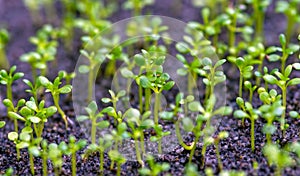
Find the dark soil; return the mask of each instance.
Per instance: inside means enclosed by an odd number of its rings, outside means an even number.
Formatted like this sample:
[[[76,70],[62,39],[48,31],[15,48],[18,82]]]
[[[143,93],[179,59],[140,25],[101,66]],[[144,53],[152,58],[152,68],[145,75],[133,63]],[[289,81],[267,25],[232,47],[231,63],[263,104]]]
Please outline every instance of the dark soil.
[[[229,137],[220,142],[220,149],[221,156],[225,170],[242,170],[247,172],[247,175],[273,175],[275,167],[269,167],[261,151],[265,143],[265,137],[262,132],[263,120],[256,121],[255,134],[256,143],[255,152],[251,152],[250,141],[250,123],[246,120],[245,127],[241,126],[241,121],[237,120],[232,116],[222,118],[217,131],[221,131],[225,130],[229,132]],[[4,26],[8,28],[12,36],[7,48],[7,55],[10,61],[11,65],[17,65],[19,71],[26,73],[28,79],[30,77],[30,67],[25,63],[19,62],[19,56],[34,49],[34,47],[28,42],[28,38],[34,35],[37,28],[33,26],[28,12],[20,0],[0,0],[0,27]],[[26,150],[22,150],[21,160],[17,162],[14,144],[7,139],[7,134],[13,130],[13,122],[6,117],[6,111],[2,104],[0,106],[0,118],[7,120],[7,124],[4,128],[0,130],[0,174],[4,173],[7,168],[12,167],[15,175],[30,175],[28,155]],[[67,102],[63,105],[63,109],[74,123],[66,131],[62,120],[58,115],[50,119],[46,125],[42,136],[50,142],[54,142],[58,143],[62,141],[67,141],[69,135],[73,135],[77,138],[85,138],[85,134],[81,130],[80,125],[76,122],[72,106],[72,102]],[[173,17],[186,22],[192,20],[197,21],[201,21],[200,10],[193,7],[190,0],[184,0],[181,5],[179,0],[173,1],[158,1],[155,5],[145,9],[145,13],[151,12],[154,15],[161,15]],[[184,167],[188,161],[189,151],[185,151],[179,144],[174,150],[166,154],[157,157],[157,161],[170,163],[171,167],[168,173],[172,175],[183,175]],[[285,30],[285,21],[282,15],[274,14],[272,5],[268,11],[266,18],[265,31],[269,31],[266,34],[266,43],[269,45],[278,44],[277,35]],[[228,78],[227,83],[227,104],[237,109],[235,101],[238,90],[238,77],[237,70],[227,63],[224,68]],[[59,47],[58,60],[59,68],[51,68],[50,78],[56,76],[57,71],[62,69],[69,71],[73,71],[79,54],[78,49],[74,49],[72,53],[68,53]],[[98,175],[99,165],[99,156],[95,155],[83,161],[80,155],[84,152],[82,151],[77,154],[77,171],[78,175]],[[299,129],[300,124],[298,120],[287,118],[290,126],[283,138],[279,131],[273,137],[273,141],[281,141],[282,146],[286,143],[298,140],[300,132]],[[289,88],[288,94],[288,110],[298,110],[300,106],[299,102],[300,98],[300,86]],[[216,175],[218,173],[216,153],[214,147],[210,146],[207,150],[205,163],[205,167],[212,167]],[[128,160],[122,167],[122,175],[138,175],[139,163]],[[23,98],[28,99],[28,94],[24,93],[25,85],[19,80],[14,86],[14,99]],[[197,164],[203,174],[204,170],[200,168],[201,162],[201,154],[202,143],[198,143],[193,162]],[[64,163],[61,175],[71,175],[71,170],[70,157],[64,156]],[[121,9],[111,19],[113,23],[131,16],[130,13]],[[110,78],[98,81],[101,88],[100,96],[107,95],[104,88],[110,86]],[[300,175],[300,166],[285,169],[284,175]],[[110,161],[105,154],[105,175],[116,175],[116,170],[109,170]],[[42,175],[41,161],[38,157],[35,161],[36,174]],[[0,88],[0,100],[2,101],[5,96],[5,90],[2,85]],[[255,161],[259,163],[258,169],[254,170],[252,164]],[[52,165],[48,161],[48,171],[52,174]],[[253,100],[256,106],[260,104],[255,95]],[[75,48],[81,46],[75,42]],[[46,104],[52,104],[51,99]],[[191,141],[191,135],[186,140]],[[271,65],[273,68],[277,65]],[[300,76],[295,74],[293,76]]]

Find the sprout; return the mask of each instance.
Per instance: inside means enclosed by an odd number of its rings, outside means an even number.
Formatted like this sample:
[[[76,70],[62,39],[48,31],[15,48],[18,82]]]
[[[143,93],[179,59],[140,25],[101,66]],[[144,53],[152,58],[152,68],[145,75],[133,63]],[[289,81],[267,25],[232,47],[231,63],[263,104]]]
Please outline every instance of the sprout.
[[[161,174],[161,173],[166,171],[169,170],[170,166],[168,163],[156,163],[154,157],[150,155],[147,155],[147,162],[149,166],[149,168],[146,168],[144,167],[138,170],[139,174],[146,176],[157,176]]]
[[[5,29],[0,29],[0,69],[3,69],[8,70],[10,66],[9,62],[6,56],[5,48],[9,40],[10,36],[7,30]]]

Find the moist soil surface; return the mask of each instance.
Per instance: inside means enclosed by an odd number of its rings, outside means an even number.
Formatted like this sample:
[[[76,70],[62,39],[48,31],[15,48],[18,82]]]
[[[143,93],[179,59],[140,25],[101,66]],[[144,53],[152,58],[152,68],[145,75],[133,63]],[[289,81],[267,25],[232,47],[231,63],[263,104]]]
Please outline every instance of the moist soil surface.
[[[265,158],[262,153],[262,148],[266,142],[262,129],[264,122],[263,120],[257,120],[255,126],[255,151],[251,152],[250,141],[250,122],[246,120],[243,127],[241,121],[236,119],[232,116],[226,116],[221,119],[218,127],[218,131],[225,130],[229,132],[229,137],[220,142],[220,153],[223,164],[223,169],[228,170],[243,170],[249,175],[274,175],[275,167],[269,167]],[[26,78],[30,78],[30,68],[28,64],[19,61],[19,56],[34,49],[34,46],[29,43],[28,38],[34,35],[38,28],[32,24],[28,11],[20,0],[0,0],[0,25],[8,28],[12,36],[7,48],[7,55],[10,61],[11,65],[17,65],[19,71],[25,72]],[[77,139],[86,137],[75,118],[71,100],[66,97],[62,97],[62,108],[73,122],[66,131],[63,120],[57,115],[50,119],[45,125],[43,136],[49,143],[54,142],[58,143],[62,141],[67,141],[69,135],[74,135]],[[14,144],[7,139],[7,134],[13,130],[13,122],[7,119],[7,125],[0,130],[0,174],[4,172],[7,168],[12,167],[15,175],[30,175],[29,162],[28,155],[26,150],[21,150],[21,160],[17,161],[16,153]],[[145,13],[150,12],[154,15],[162,15],[176,18],[185,22],[190,21],[201,21],[200,11],[199,8],[194,8],[189,0],[184,0],[179,6],[177,1],[157,1],[156,4],[145,9]],[[179,144],[173,150],[168,153],[157,156],[157,161],[162,162],[168,162],[172,168],[167,172],[173,175],[183,175],[184,171],[184,166],[188,163],[189,151],[184,150]],[[274,5],[271,5],[266,16],[265,28],[267,45],[278,44],[278,34],[285,30],[285,21],[284,17],[273,12]],[[79,54],[80,43],[79,40],[74,42],[74,47],[73,51],[68,53],[62,48],[58,48],[58,67],[56,68],[49,65],[51,71],[49,74],[50,79],[56,76],[58,70],[73,71]],[[238,77],[237,70],[229,64],[225,64],[224,69],[227,76],[227,104],[236,109],[235,97],[237,97],[238,87]],[[99,157],[97,153],[86,160],[81,159],[82,150],[77,155],[77,171],[78,175],[99,175]],[[290,126],[287,130],[284,137],[279,130],[272,137],[274,141],[280,141],[281,145],[295,141],[299,138],[299,121],[287,117]],[[300,109],[300,95],[299,86],[289,87],[288,96],[288,107],[287,111]],[[215,148],[211,146],[207,148],[205,160],[204,168],[211,167],[216,175],[219,172],[216,155]],[[127,161],[122,167],[122,175],[138,175],[139,163],[132,161]],[[14,99],[24,98],[28,99],[30,95],[25,93],[26,86],[20,81],[13,85]],[[96,82],[100,85],[100,95],[107,95],[107,90],[110,86],[111,78],[104,78]],[[205,173],[201,166],[201,155],[202,143],[198,142],[193,162],[197,164],[201,173]],[[113,23],[131,16],[129,11],[119,10],[110,19]],[[64,163],[61,175],[71,175],[71,164],[70,157],[64,156]],[[300,175],[300,166],[296,167],[289,167],[284,170],[284,175]],[[106,153],[105,156],[105,175],[116,175],[116,170],[109,170],[110,162]],[[42,175],[41,160],[37,157],[35,160],[35,169],[37,175]],[[0,104],[0,119],[6,118],[6,109]],[[5,90],[2,85],[0,97],[2,101],[5,96]],[[53,173],[52,165],[48,160],[48,172]],[[259,106],[259,101],[254,94],[254,106]],[[258,162],[258,169],[254,170],[252,164],[254,161]],[[187,142],[192,140],[192,135],[188,135],[185,140]],[[46,97],[47,105],[52,104],[51,99]],[[294,73],[293,77],[299,76]],[[278,66],[273,64],[271,67]]]

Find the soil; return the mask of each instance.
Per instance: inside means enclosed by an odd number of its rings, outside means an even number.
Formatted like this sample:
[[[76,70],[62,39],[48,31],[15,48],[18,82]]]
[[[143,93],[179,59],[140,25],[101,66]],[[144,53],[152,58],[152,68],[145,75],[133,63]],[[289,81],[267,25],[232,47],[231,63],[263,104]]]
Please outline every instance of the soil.
[[[232,116],[226,116],[222,118],[218,127],[218,131],[226,130],[230,133],[228,138],[220,142],[220,152],[225,170],[243,170],[249,175],[273,175],[275,168],[269,167],[265,158],[262,153],[262,148],[265,143],[265,137],[262,132],[263,120],[257,120],[255,125],[255,151],[251,153],[250,142],[250,123],[246,120],[245,127],[241,126],[241,121],[236,119]],[[29,43],[28,38],[34,35],[37,29],[32,23],[28,12],[21,0],[0,0],[0,27],[7,27],[12,36],[7,48],[7,57],[9,58],[11,65],[17,65],[19,71],[26,73],[27,78],[30,78],[30,67],[25,63],[19,62],[19,57],[24,53],[34,50],[34,46]],[[0,174],[4,173],[7,168],[12,167],[15,175],[30,175],[28,155],[26,150],[22,150],[21,160],[17,162],[14,144],[7,139],[7,134],[13,130],[13,122],[6,117],[6,111],[2,104],[0,106],[0,118],[7,121],[6,126],[0,130]],[[67,141],[69,135],[73,135],[77,138],[86,138],[79,124],[75,120],[73,107],[71,101],[65,101],[62,107],[67,114],[74,123],[66,131],[62,119],[57,115],[50,119],[45,125],[43,136],[49,143],[54,142],[58,143],[62,141]],[[156,4],[145,9],[144,13],[146,14],[150,12],[154,15],[160,15],[172,17],[184,21],[201,21],[200,10],[193,7],[190,0],[183,0],[182,5],[179,0],[173,1],[157,1]],[[168,153],[157,157],[157,161],[162,162],[168,162],[171,166],[170,170],[166,173],[173,175],[183,175],[184,171],[184,166],[188,163],[189,151],[184,150],[179,144],[173,150]],[[265,27],[267,45],[278,44],[278,35],[284,31],[285,27],[285,20],[283,16],[274,13],[272,5],[267,11]],[[78,49],[80,45],[79,41],[75,41],[73,53],[66,53],[62,47],[58,49],[58,68],[51,66],[50,78],[56,76],[57,71],[63,69],[69,72],[74,70],[77,59],[79,55]],[[224,70],[227,76],[227,104],[236,109],[235,99],[238,91],[238,78],[237,70],[229,64],[225,64]],[[83,161],[80,155],[84,152],[80,151],[77,155],[77,171],[78,175],[98,175],[99,165],[98,155],[97,154]],[[298,120],[287,118],[290,125],[283,138],[279,130],[273,137],[273,141],[281,141],[281,145],[298,140],[300,132],[299,129],[300,123]],[[300,86],[289,87],[288,96],[288,111],[300,108],[299,99],[300,101]],[[205,163],[205,167],[211,167],[216,175],[219,172],[217,166],[217,160],[214,146],[210,146],[207,150]],[[127,161],[122,167],[122,175],[138,175],[139,163],[132,161]],[[19,80],[14,86],[14,99],[24,98],[28,100],[28,95],[23,90],[27,87]],[[201,162],[201,153],[202,143],[198,142],[193,162],[197,164],[202,175],[205,171],[200,168]],[[113,23],[131,16],[130,13],[124,10],[120,10],[110,18]],[[71,170],[70,157],[64,156],[64,163],[61,175],[71,175]],[[284,170],[284,175],[300,175],[300,166],[295,167],[289,167]],[[116,170],[109,170],[110,162],[106,153],[105,156],[105,175],[116,175]],[[99,91],[107,91],[104,87],[109,87],[111,78],[106,78],[97,82],[103,88]],[[38,157],[35,161],[35,169],[37,175],[42,175],[41,161]],[[5,90],[2,85],[0,88],[0,100],[2,101],[5,96]],[[52,165],[48,160],[48,168],[49,174],[53,174]],[[255,106],[259,106],[259,101],[256,94],[253,101]],[[257,170],[254,170],[252,164],[255,161],[259,163]],[[299,77],[299,73],[293,73],[293,77]],[[107,92],[100,92],[99,95],[107,95]],[[191,135],[186,138],[186,141],[191,141]],[[47,100],[47,105],[52,104],[51,100]],[[271,68],[278,65],[271,64]],[[289,62],[293,62],[292,58]]]

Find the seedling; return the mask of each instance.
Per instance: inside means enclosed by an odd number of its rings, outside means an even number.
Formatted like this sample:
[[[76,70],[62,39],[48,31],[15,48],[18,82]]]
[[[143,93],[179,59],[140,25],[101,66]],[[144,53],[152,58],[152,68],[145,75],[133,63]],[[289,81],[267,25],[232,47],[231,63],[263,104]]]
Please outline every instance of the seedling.
[[[146,6],[151,5],[156,1],[154,0],[148,0],[142,1],[132,0],[128,0],[123,4],[123,8],[125,9],[129,9],[132,10],[132,14],[133,16],[137,16],[142,15],[142,9]]]
[[[23,79],[23,82],[31,89],[24,90],[27,92],[31,94],[36,102],[36,104],[38,100],[38,96],[42,87],[41,83],[40,83],[39,79],[35,79],[37,80],[34,82],[32,82],[26,79]]]
[[[41,142],[42,138],[37,138],[33,139],[32,135],[30,135],[32,132],[33,131],[29,132],[25,130],[19,135],[17,132],[12,132],[8,133],[8,139],[12,141],[16,144],[16,148],[19,149],[28,148],[29,157],[30,163],[30,170],[33,175],[34,175],[35,171],[34,166],[34,156],[39,156],[40,153],[39,152],[37,145]]]
[[[246,2],[252,5],[253,11],[253,19],[255,23],[255,36],[256,40],[261,41],[263,41],[264,37],[264,20],[266,11],[272,0],[246,0]]]
[[[53,82],[51,82],[46,78],[47,77],[41,76],[38,78],[42,85],[43,86],[47,89],[46,92],[51,92],[53,100],[58,112],[59,112],[65,123],[66,129],[68,126],[68,119],[64,112],[61,108],[59,104],[60,94],[67,94],[71,92],[72,88],[72,86],[70,85],[65,85],[62,87],[60,87],[61,83],[62,80],[65,76],[64,72],[59,72],[58,75]]]
[[[251,85],[253,84],[249,81],[245,81],[244,83],[245,89],[246,87],[249,91],[249,102],[252,103],[253,95],[254,91],[258,88],[257,87],[256,85]]]
[[[264,66],[263,71],[264,72],[255,71],[255,73],[254,73],[257,78],[259,78],[259,81],[264,75],[268,74],[272,75],[277,71],[280,69],[276,68],[272,69],[269,73],[269,71],[268,67]],[[266,81],[264,85],[266,90],[268,90],[268,86],[269,86],[267,82]],[[259,84],[255,84],[258,86],[259,86]]]
[[[5,105],[8,109],[8,115],[11,112],[18,112],[19,109],[25,104],[25,100],[24,99],[20,99],[17,104],[16,107],[14,105],[11,100],[7,99],[4,99],[3,101],[4,107]],[[15,132],[18,132],[18,124],[17,120],[19,119],[14,119],[13,117],[14,122],[14,126]]]
[[[141,117],[140,111],[136,109],[130,108],[124,114],[124,118],[126,118],[128,125],[131,129],[132,131],[132,135],[130,135],[134,138],[135,144],[136,156],[139,163],[143,166],[144,166],[144,164],[142,160],[142,156],[146,153],[144,145],[144,130],[148,129],[154,126],[154,123],[152,119],[149,119],[150,115],[151,115],[151,111],[149,111],[145,112]],[[140,140],[141,152],[140,149],[139,144],[138,140]]]
[[[293,164],[293,160],[289,153],[283,149],[279,148],[276,144],[268,144],[263,148],[263,152],[266,157],[268,161],[269,165],[275,165],[276,167],[275,175],[278,176],[282,175],[282,170],[286,167],[290,166]]]
[[[154,125],[153,127],[155,131],[156,135],[155,136],[151,136],[150,139],[153,142],[158,142],[158,153],[161,154],[162,152],[162,138],[171,134],[171,132],[169,131],[163,131],[163,127],[160,125]]]
[[[53,165],[54,171],[55,176],[59,176],[60,174],[63,163],[63,156],[64,152],[68,150],[68,147],[66,143],[65,142],[61,142],[58,146],[56,143],[52,143],[48,145],[48,158],[52,161]]]
[[[47,164],[48,156],[48,142],[46,140],[42,140],[41,145],[41,150],[42,148],[40,155],[42,157],[42,161],[43,175],[47,175],[48,173],[48,169],[46,168],[48,168]]]
[[[92,144],[95,144],[96,142],[96,135],[97,127],[101,129],[103,129],[109,126],[110,124],[108,121],[104,120],[97,122],[98,119],[103,117],[105,113],[112,111],[112,107],[104,108],[102,111],[98,112],[98,107],[95,101],[92,101],[85,109],[88,114],[88,116],[84,115],[78,116],[76,119],[80,122],[87,120],[90,120],[91,122],[91,138]]]
[[[159,116],[160,100],[161,102],[160,98],[162,91],[165,90],[165,91],[169,90],[174,86],[175,82],[173,81],[169,81],[170,77],[167,73],[163,73],[158,71],[154,71],[151,75],[146,76],[142,76],[139,78],[139,82],[142,87],[145,88],[151,89],[155,93],[154,112],[154,121],[157,126],[158,124]]]
[[[267,143],[269,146],[272,142],[271,136],[276,132],[276,128],[273,124],[273,122],[280,119],[280,117],[285,111],[284,107],[282,106],[280,96],[273,95],[276,93],[277,94],[275,90],[271,90],[270,93],[272,96],[273,97],[279,97],[274,100],[271,100],[271,103],[270,100],[271,98],[269,97],[267,92],[264,92],[260,93],[260,99],[264,102],[270,102],[269,104],[265,104],[259,107],[260,115],[268,122],[264,125],[263,129],[263,133],[267,135],[266,136]]]
[[[99,144],[93,144],[89,145],[87,149],[84,154],[84,159],[88,157],[91,153],[95,152],[99,152],[100,158],[99,156],[100,166],[100,173],[104,174],[103,173],[104,169],[104,153],[107,149],[111,147],[113,143],[113,136],[109,134],[105,134],[104,136],[99,138]]]
[[[23,121],[26,125],[26,130],[33,131],[33,129],[35,133],[38,138],[41,138],[44,127],[44,123],[47,122],[48,117],[52,116],[56,113],[57,109],[56,107],[52,106],[51,106],[47,108],[45,106],[45,101],[43,100],[38,104],[36,104],[36,101],[32,98],[24,104],[27,105],[23,107],[19,110],[19,114],[15,112],[9,112],[8,114],[11,118]]]
[[[157,87],[155,88],[159,83],[155,84],[154,83],[154,82],[164,78],[159,77],[162,71],[162,66],[165,61],[165,55],[166,51],[165,48],[155,47],[157,46],[153,46],[149,48],[149,51],[143,50],[142,49],[142,54],[137,54],[134,56],[134,60],[136,64],[136,65],[140,67],[138,76],[135,80],[139,87],[139,99],[140,111],[143,112],[143,103],[142,99],[143,95],[143,88],[145,88],[145,111],[148,111],[150,108],[150,100],[151,90],[155,89],[155,94],[159,96],[162,90],[161,88],[159,91]],[[162,80],[160,81],[164,81],[159,84],[163,85],[166,84],[166,80]],[[144,73],[145,71],[145,75],[141,75]],[[150,84],[153,83],[155,85]],[[155,97],[158,98],[160,97]]]
[[[196,119],[196,125],[190,117],[186,117],[178,119],[178,122],[175,123],[176,135],[181,146],[190,151],[189,163],[191,163],[196,148],[196,144],[200,138],[200,137],[204,136],[204,145],[202,149],[203,162],[205,159],[206,147],[213,142],[213,139],[209,136],[212,132],[213,131],[211,125],[210,125],[212,117],[219,115],[228,115],[232,113],[232,108],[228,106],[223,106],[215,110],[214,109],[216,101],[214,94],[213,93],[209,99],[208,99],[207,103],[204,108],[199,101],[195,101],[191,102],[188,106],[190,111],[199,113]],[[187,145],[184,143],[180,133],[179,123],[182,122],[183,128],[186,132],[191,132],[194,134],[195,138],[191,145]],[[205,127],[202,126],[205,124]],[[212,141],[211,143],[208,141]]]
[[[287,87],[295,85],[300,84],[300,78],[296,78],[290,79],[289,77],[292,71],[293,67],[293,65],[288,65],[282,73],[278,71],[277,70],[274,74],[278,77],[278,80],[275,76],[271,75],[268,74],[263,77],[265,81],[271,84],[275,84],[276,85],[281,89],[282,93],[282,103],[285,110],[286,111],[287,104],[286,100],[287,96]],[[281,117],[281,130],[285,130],[285,112],[284,112]],[[298,69],[297,67],[294,68]]]
[[[81,139],[76,142],[76,138],[74,136],[70,136],[69,141],[67,154],[71,155],[72,169],[72,176],[76,176],[76,155],[77,151],[78,151],[85,147],[87,143],[86,140],[83,140]]]
[[[26,62],[31,66],[32,70],[32,76],[34,81],[37,76],[36,70],[40,70],[42,76],[46,76],[48,72],[47,62],[54,61],[56,56],[58,43],[56,39],[58,38],[59,33],[58,29],[53,28],[51,25],[44,25],[43,28],[38,31],[36,36],[30,38],[30,42],[36,46],[36,51],[27,53],[22,55],[20,58],[21,61]]]
[[[227,138],[229,136],[228,132],[224,131],[222,131],[216,136],[218,137],[214,138],[214,144],[216,149],[216,153],[218,160],[218,167],[221,172],[223,168],[223,166],[220,154],[219,145],[220,140]]]
[[[236,110],[234,113],[234,117],[241,119],[249,118],[251,122],[251,148],[253,152],[255,149],[255,119],[256,121],[259,117],[258,114],[259,114],[257,110],[253,108],[252,104],[248,102],[244,102],[244,100],[240,97],[239,96],[236,100],[237,103],[241,109],[242,110]]]
[[[161,174],[161,173],[169,170],[170,166],[169,164],[164,162],[165,163],[156,163],[154,157],[150,155],[147,155],[147,162],[149,166],[149,168],[146,168],[144,167],[138,170],[139,174],[147,176],[157,176]]]
[[[299,11],[298,6],[299,8],[300,1],[298,0],[293,0],[285,1],[281,0],[277,2],[276,7],[276,12],[278,13],[282,13],[286,16],[287,22],[286,32],[285,33],[287,37],[287,43],[290,43],[290,40],[292,36],[292,34],[296,24],[300,22]]]
[[[200,174],[196,165],[192,163],[191,164],[187,164],[185,167],[184,172],[186,176],[200,176]],[[206,173],[207,176],[212,176],[210,175]]]
[[[125,96],[126,92],[125,90],[122,90],[117,93],[117,94],[111,90],[109,90],[109,95],[110,93],[111,98],[102,98],[101,101],[105,103],[112,103],[113,105],[114,110],[117,111],[117,103],[121,98]]]
[[[253,66],[251,65],[250,65],[249,61],[241,57],[236,58],[234,57],[228,57],[228,59],[231,63],[232,62],[238,67],[240,75],[239,86],[239,97],[242,97],[243,87],[244,78],[245,79],[249,79],[252,75]]]
[[[89,62],[89,64],[87,65],[81,65],[79,68],[79,72],[83,74],[88,73],[88,90],[87,101],[91,101],[92,100],[93,92],[93,85],[95,77],[95,68],[105,60],[105,57],[101,56],[101,53],[93,53],[95,52],[90,53],[86,52],[88,51],[82,50],[79,52],[85,57],[86,57]]]
[[[24,73],[20,72],[15,72],[17,68],[17,66],[12,66],[8,72],[5,70],[0,70],[0,83],[4,85],[6,85],[6,98],[10,100],[11,102],[13,101],[12,90],[12,84],[17,80],[23,77],[24,75]]]
[[[116,150],[110,150],[108,154],[110,159],[111,159],[112,162],[116,162],[117,164],[117,176],[120,176],[121,174],[121,165],[125,163],[126,162],[126,158],[125,158]]]
[[[7,43],[8,43],[10,36],[7,30],[5,29],[0,29],[0,69],[4,69],[8,70],[10,66],[9,62],[6,56],[5,48]]]

